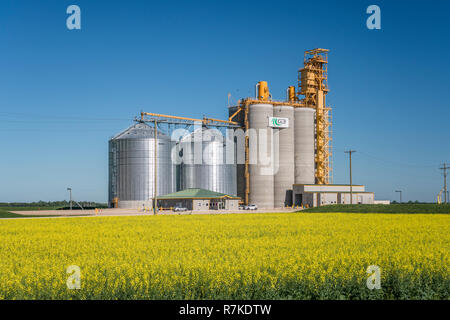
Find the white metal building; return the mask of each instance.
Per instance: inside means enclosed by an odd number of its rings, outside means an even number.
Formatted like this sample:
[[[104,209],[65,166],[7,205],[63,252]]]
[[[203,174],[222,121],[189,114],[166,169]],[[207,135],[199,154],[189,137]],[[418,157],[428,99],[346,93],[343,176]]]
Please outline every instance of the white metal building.
[[[389,205],[391,203],[390,200],[374,200],[374,204],[378,204]]]
[[[294,206],[313,207],[324,205],[339,204],[350,204],[350,185],[343,185],[331,184],[327,185],[305,184],[293,184],[293,202]],[[352,204],[374,204],[374,192],[365,192],[365,187],[362,185],[352,185]]]

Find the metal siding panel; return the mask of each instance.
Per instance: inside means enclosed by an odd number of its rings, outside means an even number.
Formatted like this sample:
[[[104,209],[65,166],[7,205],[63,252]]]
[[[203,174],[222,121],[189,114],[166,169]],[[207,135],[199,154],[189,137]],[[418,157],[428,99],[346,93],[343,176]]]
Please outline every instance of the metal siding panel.
[[[114,155],[110,152],[110,159],[109,174],[112,178],[110,180],[109,185],[110,190],[116,189],[116,194],[120,201],[144,201],[153,198],[154,180],[154,137],[153,127],[140,123],[129,128],[124,132],[112,139],[109,144],[116,147],[116,162],[112,161]],[[158,168],[158,196],[173,192],[174,188],[173,183],[172,174],[171,143],[169,137],[158,131],[158,160],[157,164]],[[110,200],[113,195],[110,191]]]
[[[202,129],[202,136],[204,141],[202,141],[202,164],[194,164],[194,133],[192,133],[182,141],[181,145],[183,149],[183,161],[180,167],[181,181],[181,189],[194,188],[200,188],[232,195],[236,195],[236,175],[229,175],[228,172],[235,172],[236,163],[230,164],[226,164],[226,151],[223,140],[213,138],[205,137],[205,131]]]

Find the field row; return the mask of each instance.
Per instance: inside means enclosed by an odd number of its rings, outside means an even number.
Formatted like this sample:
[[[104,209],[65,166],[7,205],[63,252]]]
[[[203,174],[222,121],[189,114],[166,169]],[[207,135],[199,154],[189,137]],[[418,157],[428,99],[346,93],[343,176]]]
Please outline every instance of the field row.
[[[249,214],[215,215],[77,218],[63,219],[16,219],[0,221],[0,299],[260,299],[448,299],[450,286],[449,253],[450,215],[317,214],[287,213],[283,214]],[[380,289],[368,289],[368,266],[380,267]],[[76,288],[77,269],[72,276],[66,270],[72,265],[79,266],[80,289],[69,289],[66,282],[70,276]]]

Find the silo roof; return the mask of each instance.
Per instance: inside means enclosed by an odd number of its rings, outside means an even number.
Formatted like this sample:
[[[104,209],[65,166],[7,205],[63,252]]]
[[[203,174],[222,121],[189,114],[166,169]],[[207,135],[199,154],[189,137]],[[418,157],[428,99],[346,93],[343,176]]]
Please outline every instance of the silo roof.
[[[125,130],[121,132],[112,138],[113,139],[144,139],[149,138],[153,139],[154,137],[154,127],[150,126],[145,123],[143,123],[139,122],[131,126]],[[158,139],[168,139],[167,135],[158,130],[158,134],[157,132]]]
[[[202,127],[202,128],[195,129],[195,130],[187,134],[181,138],[181,141],[186,142],[203,142],[205,138],[206,132],[206,130],[210,130],[206,141],[204,142],[214,141],[220,138],[220,142],[221,141],[225,140],[222,134],[219,130]]]

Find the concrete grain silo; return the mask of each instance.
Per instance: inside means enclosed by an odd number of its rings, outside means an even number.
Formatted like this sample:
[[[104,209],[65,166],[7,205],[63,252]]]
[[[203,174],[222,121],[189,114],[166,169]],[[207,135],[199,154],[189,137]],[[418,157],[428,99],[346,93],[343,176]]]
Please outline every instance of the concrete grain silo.
[[[314,109],[308,108],[299,108],[295,108],[294,114],[295,116],[294,133],[295,149],[294,147],[295,161],[295,184],[315,184],[315,132],[314,125],[315,113]]]
[[[249,191],[249,203],[254,204],[261,208],[274,208],[274,176],[272,171],[273,161],[272,157],[273,129],[268,125],[270,117],[273,117],[273,105],[268,103],[258,103],[249,105],[249,124],[250,130],[256,137],[250,138]]]
[[[273,117],[279,118],[288,119],[287,127],[274,128],[273,131],[279,133],[278,140],[278,148],[275,148],[275,152],[278,152],[278,169],[274,176],[274,207],[283,207],[292,205],[292,187],[294,183],[294,172],[295,168],[294,159],[294,109],[291,105],[273,106]]]
[[[295,87],[291,86],[287,90],[287,101],[273,101],[269,92],[267,82],[259,81],[256,86],[255,99],[248,98],[239,101],[239,105],[229,108],[229,120],[236,121],[242,128],[247,129],[248,142],[246,159],[248,163],[237,167],[238,194],[247,204],[256,204],[259,208],[289,207],[293,205],[294,201],[293,189],[295,184],[315,184],[315,109],[306,106],[305,102],[297,98]]]

